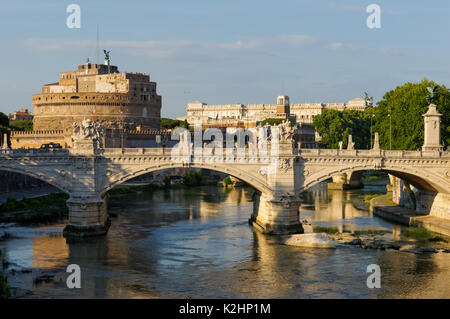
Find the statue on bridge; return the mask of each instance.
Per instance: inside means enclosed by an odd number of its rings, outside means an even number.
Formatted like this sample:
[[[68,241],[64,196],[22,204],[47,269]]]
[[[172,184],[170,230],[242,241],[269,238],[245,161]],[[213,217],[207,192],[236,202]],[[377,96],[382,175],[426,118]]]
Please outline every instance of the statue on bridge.
[[[426,88],[430,94],[426,97],[428,104],[433,104],[437,96],[437,92],[439,88],[439,86],[430,87],[432,86]]]
[[[295,128],[290,126],[292,125],[291,124],[289,120],[285,120],[280,124],[278,126],[280,134],[281,140],[282,141],[291,141],[295,131]]]
[[[92,140],[97,142],[97,148],[103,148],[103,141],[104,129],[103,125],[97,123],[93,123],[90,119],[84,119],[79,126],[76,122],[73,122],[73,130],[72,139],[75,141]]]
[[[364,99],[366,107],[373,107],[373,98],[371,95],[370,98],[367,92],[363,92],[365,93],[365,97]]]
[[[374,144],[372,149],[378,151],[380,150],[379,137],[379,133],[377,132],[375,132]]]
[[[354,144],[355,146],[355,142],[353,142],[351,133],[349,136],[348,134],[348,139],[347,150],[353,150],[355,149]]]

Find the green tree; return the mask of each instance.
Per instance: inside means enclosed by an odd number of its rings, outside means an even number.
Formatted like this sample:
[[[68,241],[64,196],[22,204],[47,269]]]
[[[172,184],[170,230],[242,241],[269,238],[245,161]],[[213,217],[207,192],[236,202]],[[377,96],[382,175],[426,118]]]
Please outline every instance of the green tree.
[[[186,120],[184,121],[176,120],[168,118],[161,118],[161,121],[160,128],[165,129],[173,129],[177,127],[188,128],[188,124]]]
[[[424,144],[424,120],[422,115],[428,111],[428,104],[425,97],[429,94],[426,87],[438,85],[439,87],[436,101],[434,102],[437,106],[438,111],[443,114],[441,128],[441,135],[445,148],[450,142],[450,94],[447,88],[432,81],[425,79],[418,83],[407,83],[392,90],[386,93],[375,109],[375,119],[374,132],[379,132],[381,149],[390,149],[390,127],[389,110],[391,110],[392,122],[392,149],[403,150],[417,150]]]
[[[9,125],[9,119],[7,115],[2,112],[0,112],[0,126],[8,127]]]
[[[15,120],[17,121],[12,121],[10,124],[11,129],[16,130],[22,131],[27,130],[33,130],[33,122],[30,120]]]
[[[8,131],[9,123],[9,119],[7,115],[1,112],[0,113],[0,134],[6,133]]]
[[[203,177],[201,171],[195,171],[191,172],[187,172],[183,177],[183,184],[190,187],[203,185],[202,184],[203,182]]]
[[[7,280],[3,273],[0,273],[0,299],[6,299],[10,297],[10,289],[7,284]]]
[[[263,126],[267,124],[273,126],[281,124],[286,119],[274,118],[268,118],[262,121],[261,120],[261,125]],[[291,119],[291,126],[295,124]]]
[[[325,109],[320,115],[316,115],[313,120],[313,125],[316,130],[321,136],[322,140],[321,143],[326,148],[338,148],[341,140],[343,143],[343,148],[347,147],[348,141],[348,136],[352,135],[353,142],[355,142],[355,148],[360,149],[368,149],[370,146],[370,113],[368,112],[353,110],[348,110],[340,111],[329,109]]]

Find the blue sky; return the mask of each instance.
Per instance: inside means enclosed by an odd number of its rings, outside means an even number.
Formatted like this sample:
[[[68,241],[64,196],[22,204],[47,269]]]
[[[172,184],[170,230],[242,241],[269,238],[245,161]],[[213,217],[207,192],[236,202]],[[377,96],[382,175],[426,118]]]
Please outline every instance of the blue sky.
[[[187,102],[200,100],[209,104],[244,103],[275,103],[277,95],[288,94],[292,103],[317,102],[344,102],[368,92],[378,101],[388,90],[409,81],[416,82],[426,77],[450,87],[450,43],[448,33],[450,29],[450,2],[445,0],[425,1],[398,0],[378,1],[301,0],[283,1],[250,0],[130,1],[68,1],[54,0],[17,1],[0,1],[0,38],[1,42],[0,111],[8,113],[22,107],[31,108],[31,94],[39,93],[43,84],[58,81],[60,71],[72,71],[88,57],[95,63],[96,57],[96,25],[100,26],[101,49],[111,50],[111,61],[122,71],[147,73],[158,85],[158,92],[163,98],[162,116],[175,117],[184,115]],[[66,8],[71,2],[81,6],[81,29],[68,29]],[[366,7],[373,2],[381,7],[381,29],[368,29]]]

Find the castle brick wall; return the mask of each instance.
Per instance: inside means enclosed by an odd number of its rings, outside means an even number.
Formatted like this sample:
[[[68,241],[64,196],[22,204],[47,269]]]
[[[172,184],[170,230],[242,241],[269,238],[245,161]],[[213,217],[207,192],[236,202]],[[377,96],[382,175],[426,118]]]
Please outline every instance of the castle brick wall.
[[[12,131],[10,137],[11,144],[11,148],[15,149],[20,148],[40,148],[42,144],[55,143],[59,143],[63,148],[71,146],[72,142],[71,138],[61,130],[47,130],[43,131]]]

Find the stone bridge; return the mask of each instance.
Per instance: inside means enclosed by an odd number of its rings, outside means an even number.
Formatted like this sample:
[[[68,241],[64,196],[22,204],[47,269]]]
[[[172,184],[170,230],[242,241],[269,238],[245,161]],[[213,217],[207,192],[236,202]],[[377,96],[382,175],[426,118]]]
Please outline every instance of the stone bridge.
[[[418,208],[438,217],[450,219],[450,154],[426,140],[422,151],[392,151],[380,150],[376,144],[372,150],[354,150],[351,143],[348,149],[299,149],[293,139],[291,132],[282,127],[278,130],[272,127],[272,140],[268,142],[264,152],[255,153],[250,145],[238,150],[235,146],[221,149],[208,147],[192,148],[190,143],[183,143],[187,146],[184,150],[180,141],[177,148],[102,148],[95,138],[74,139],[74,146],[70,149],[44,151],[36,149],[1,149],[0,154],[0,169],[28,175],[47,182],[70,195],[67,203],[69,210],[69,221],[64,231],[65,236],[85,236],[105,234],[110,224],[106,208],[106,192],[115,186],[140,175],[159,170],[181,167],[208,169],[225,173],[240,179],[256,189],[253,213],[250,219],[254,226],[264,232],[277,234],[301,232],[302,228],[299,218],[300,193],[316,184],[326,180],[337,174],[356,172],[369,169],[374,170],[381,170],[405,180],[425,194]]]

